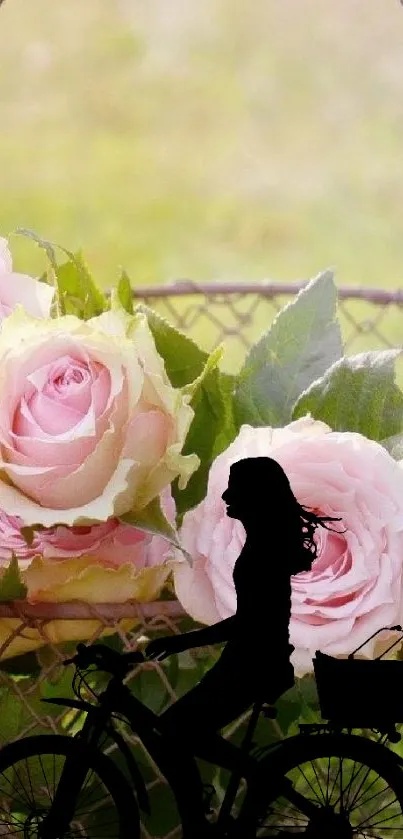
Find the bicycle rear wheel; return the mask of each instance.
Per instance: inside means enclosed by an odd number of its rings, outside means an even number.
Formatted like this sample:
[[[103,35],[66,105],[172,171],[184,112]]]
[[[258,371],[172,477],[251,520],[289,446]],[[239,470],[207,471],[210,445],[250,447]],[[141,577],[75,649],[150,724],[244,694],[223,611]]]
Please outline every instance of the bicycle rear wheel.
[[[310,839],[403,839],[403,774],[388,749],[363,737],[343,735],[299,736],[291,739],[277,761],[268,756],[261,761],[262,773],[267,773],[267,798],[261,796],[259,810],[253,813],[253,805],[245,799],[244,805],[246,813],[239,815],[245,824],[244,837],[296,837],[304,835]],[[297,804],[280,794],[276,796],[274,792],[276,782],[282,775],[292,782],[293,789],[318,808],[315,818],[304,814]]]
[[[37,735],[17,741],[0,750],[0,834],[5,832],[17,839],[34,839],[40,835],[40,830],[52,803],[66,758],[72,755],[79,747],[81,764],[89,767],[77,799],[73,817],[63,839],[132,839],[140,837],[140,819],[136,801],[125,778],[110,758],[92,748],[84,746],[71,737],[59,735]]]

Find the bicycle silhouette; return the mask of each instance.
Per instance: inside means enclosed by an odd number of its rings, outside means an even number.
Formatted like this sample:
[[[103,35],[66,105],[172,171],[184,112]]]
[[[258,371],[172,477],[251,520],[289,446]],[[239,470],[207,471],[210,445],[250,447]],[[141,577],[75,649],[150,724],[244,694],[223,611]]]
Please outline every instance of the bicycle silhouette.
[[[394,723],[403,720],[403,705],[399,699],[403,662],[355,659],[354,653],[342,661],[318,652],[314,661],[322,716],[329,719],[327,723],[300,725],[300,733],[259,749],[259,795],[250,787],[240,803],[236,804],[241,778],[238,771],[232,774],[215,823],[217,837],[297,837],[302,835],[315,839],[347,839],[367,837],[381,839],[403,837],[403,759],[384,745],[401,740]],[[0,828],[16,838],[59,839],[104,836],[114,839],[137,839],[141,836],[140,811],[149,812],[149,800],[146,786],[132,752],[113,724],[114,717],[125,718],[163,773],[169,774],[170,758],[164,747],[164,738],[159,729],[159,717],[133,695],[123,681],[130,671],[145,659],[141,652],[119,653],[102,644],[88,646],[79,643],[76,656],[62,663],[76,665],[73,686],[77,699],[58,697],[43,700],[87,712],[82,728],[75,736],[52,735],[31,736],[5,746],[0,752]],[[80,697],[87,673],[94,669],[110,674],[111,678],[95,705]],[[245,751],[253,751],[253,734],[260,714],[274,718],[275,708],[257,702],[253,707],[242,746]],[[106,735],[115,741],[126,761],[131,785],[112,759],[101,751]],[[378,735],[378,742],[352,732],[352,728],[372,728]],[[103,828],[100,834],[99,811]],[[384,628],[396,631],[402,627]]]
[[[339,660],[317,652],[314,666],[322,715],[327,724],[300,726],[300,733],[256,750],[253,739],[259,716],[275,717],[275,701],[294,684],[294,670],[290,661],[289,624],[291,609],[291,576],[310,569],[316,556],[315,528],[342,519],[320,515],[298,504],[282,466],[270,457],[245,458],[231,465],[228,486],[222,496],[229,517],[241,521],[247,536],[232,572],[237,604],[236,614],[200,630],[152,640],[145,651],[151,660],[193,647],[227,641],[222,654],[197,685],[157,717],[122,683],[132,667],[145,660],[141,652],[119,653],[104,645],[77,645],[77,656],[64,663],[77,665],[73,686],[77,699],[57,697],[45,700],[87,713],[82,729],[73,737],[54,735],[30,737],[7,746],[0,751],[0,828],[22,839],[70,839],[77,838],[139,839],[141,833],[140,810],[149,811],[148,793],[136,759],[113,722],[116,717],[127,722],[170,785],[177,804],[185,839],[244,839],[306,835],[312,839],[403,838],[403,760],[384,745],[399,740],[394,723],[403,720],[399,692],[403,662],[397,661]],[[207,820],[196,756],[232,771],[215,823]],[[112,676],[95,705],[80,695],[87,671],[92,666]],[[237,749],[217,732],[253,707],[242,746]],[[113,761],[102,752],[105,736],[114,740],[126,761],[131,784]],[[351,733],[356,728],[371,728],[379,733],[379,742]]]

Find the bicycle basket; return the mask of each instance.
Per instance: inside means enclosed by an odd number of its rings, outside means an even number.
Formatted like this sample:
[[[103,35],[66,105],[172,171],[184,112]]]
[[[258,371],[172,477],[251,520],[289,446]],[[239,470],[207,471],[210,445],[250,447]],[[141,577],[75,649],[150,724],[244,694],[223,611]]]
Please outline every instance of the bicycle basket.
[[[321,714],[324,719],[343,724],[346,727],[375,727],[383,723],[394,723],[403,722],[403,661],[392,660],[338,659],[320,652],[316,651],[313,661]]]

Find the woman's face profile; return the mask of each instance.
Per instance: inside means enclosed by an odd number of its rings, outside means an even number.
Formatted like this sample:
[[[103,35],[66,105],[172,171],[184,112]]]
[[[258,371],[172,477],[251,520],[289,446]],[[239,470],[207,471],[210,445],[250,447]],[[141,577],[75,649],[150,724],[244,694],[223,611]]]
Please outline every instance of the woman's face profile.
[[[240,518],[247,509],[247,498],[242,491],[238,481],[230,474],[227,488],[221,496],[227,506],[227,516],[234,518]]]
[[[227,507],[227,516],[239,520],[243,523],[261,522],[265,519],[269,505],[272,514],[274,511],[284,513],[290,503],[288,495],[284,495],[283,487],[275,472],[268,476],[267,469],[262,475],[262,471],[257,464],[255,469],[236,468],[230,471],[227,488],[221,496]]]

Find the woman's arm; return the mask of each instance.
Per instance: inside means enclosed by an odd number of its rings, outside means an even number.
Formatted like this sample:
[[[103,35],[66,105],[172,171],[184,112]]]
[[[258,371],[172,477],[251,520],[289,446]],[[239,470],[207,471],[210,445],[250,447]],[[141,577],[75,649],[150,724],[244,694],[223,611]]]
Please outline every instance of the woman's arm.
[[[221,643],[230,639],[233,635],[235,629],[236,619],[236,614],[228,618],[210,626],[181,635],[181,646],[183,650],[189,649],[197,647]]]
[[[229,640],[233,636],[236,623],[236,615],[231,617],[211,626],[191,632],[154,639],[146,646],[146,655],[151,659],[155,659],[162,660],[169,655],[174,654],[196,647],[219,643]]]

